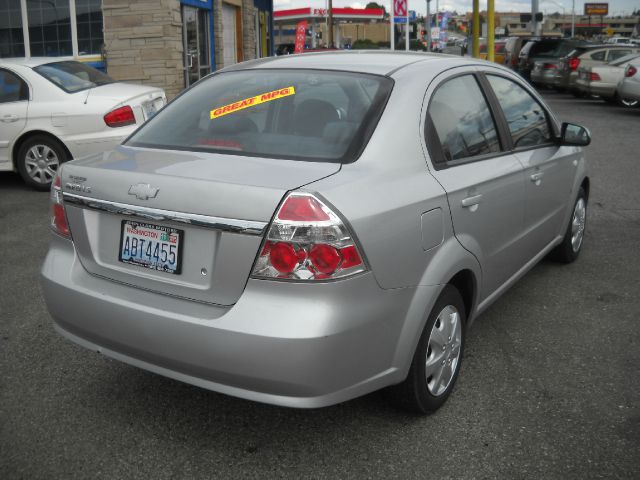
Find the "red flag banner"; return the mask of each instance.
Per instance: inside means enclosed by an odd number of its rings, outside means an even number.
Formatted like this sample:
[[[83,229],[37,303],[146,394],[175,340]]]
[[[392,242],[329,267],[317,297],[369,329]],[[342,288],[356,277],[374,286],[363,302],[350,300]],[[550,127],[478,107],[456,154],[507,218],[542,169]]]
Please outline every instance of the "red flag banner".
[[[407,0],[394,0],[393,4],[394,6],[394,17],[406,17],[407,15]]]
[[[298,54],[303,52],[305,44],[306,36],[307,20],[299,21],[296,28],[295,43],[295,49],[294,53]]]

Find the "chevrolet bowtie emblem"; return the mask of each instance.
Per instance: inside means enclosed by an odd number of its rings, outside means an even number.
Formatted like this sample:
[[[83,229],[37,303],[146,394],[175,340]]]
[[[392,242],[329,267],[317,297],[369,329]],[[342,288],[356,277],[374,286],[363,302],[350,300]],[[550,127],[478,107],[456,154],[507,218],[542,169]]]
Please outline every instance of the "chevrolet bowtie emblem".
[[[155,198],[159,190],[159,189],[149,184],[140,183],[131,186],[128,192],[129,195],[135,195],[137,199],[142,200],[147,200],[151,198]]]

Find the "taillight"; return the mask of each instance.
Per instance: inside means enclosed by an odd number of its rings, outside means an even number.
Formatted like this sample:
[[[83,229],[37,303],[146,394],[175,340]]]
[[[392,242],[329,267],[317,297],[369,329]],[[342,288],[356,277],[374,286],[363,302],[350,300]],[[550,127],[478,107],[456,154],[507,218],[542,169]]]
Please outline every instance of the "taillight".
[[[569,59],[568,63],[570,70],[574,71],[579,67],[580,63],[580,59],[573,57]]]
[[[115,128],[116,127],[121,127],[131,125],[136,123],[135,117],[133,111],[131,107],[127,105],[116,109],[108,113],[104,116],[104,120],[107,126]]]
[[[637,68],[632,65],[628,65],[625,71],[625,77],[633,77],[637,72],[638,71]]]
[[[253,278],[271,278],[304,281],[324,280],[342,278],[365,271],[365,264],[351,233],[340,217],[316,196],[306,193],[291,193],[286,198],[272,221],[263,246],[252,272]]]
[[[589,81],[600,81],[601,79],[601,78],[598,73],[594,73],[590,72],[589,75]]]
[[[71,236],[62,197],[61,178],[59,169],[53,181],[50,193],[51,213],[51,222],[50,224],[53,231],[62,236],[69,238]]]
[[[543,65],[543,69],[548,70],[552,69],[556,69],[558,68],[556,64],[552,63],[544,63]]]

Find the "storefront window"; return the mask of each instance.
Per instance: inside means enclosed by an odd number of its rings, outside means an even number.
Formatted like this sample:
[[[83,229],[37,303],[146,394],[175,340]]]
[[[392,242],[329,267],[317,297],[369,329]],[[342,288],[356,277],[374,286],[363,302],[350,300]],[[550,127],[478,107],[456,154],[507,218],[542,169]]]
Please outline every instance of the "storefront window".
[[[32,56],[54,56],[73,55],[72,44],[69,0],[27,0],[27,13],[29,25],[29,42]]]
[[[101,0],[75,0],[76,4],[76,11],[78,52],[79,55],[95,54],[100,54],[103,43],[103,21],[101,5]]]
[[[20,0],[0,0],[0,58],[13,57],[20,57],[25,55],[24,44],[24,39],[22,27],[22,18]]]

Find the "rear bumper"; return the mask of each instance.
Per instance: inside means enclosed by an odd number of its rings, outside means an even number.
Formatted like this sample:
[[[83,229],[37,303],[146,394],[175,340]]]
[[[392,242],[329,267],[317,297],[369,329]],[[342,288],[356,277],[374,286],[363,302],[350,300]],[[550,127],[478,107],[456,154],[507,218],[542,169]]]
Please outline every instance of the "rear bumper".
[[[555,81],[556,75],[555,70],[551,69],[539,70],[534,69],[531,73],[531,81],[537,83],[547,85],[553,85]]]
[[[588,82],[582,79],[578,78],[576,81],[576,88],[580,91],[584,92],[591,95],[596,95],[604,97],[611,98],[615,96],[616,90],[616,85],[599,82]]]
[[[428,311],[440,290],[439,286],[382,290],[370,273],[339,282],[311,285],[255,280],[249,281],[239,301],[232,308],[203,304],[138,289],[90,275],[81,266],[71,242],[55,236],[42,268],[42,284],[45,300],[59,333],[80,345],[141,368],[172,378],[222,393],[262,402],[300,408],[322,407],[348,400],[402,380],[408,371],[414,344],[405,338],[416,338],[422,327],[424,312]]]

